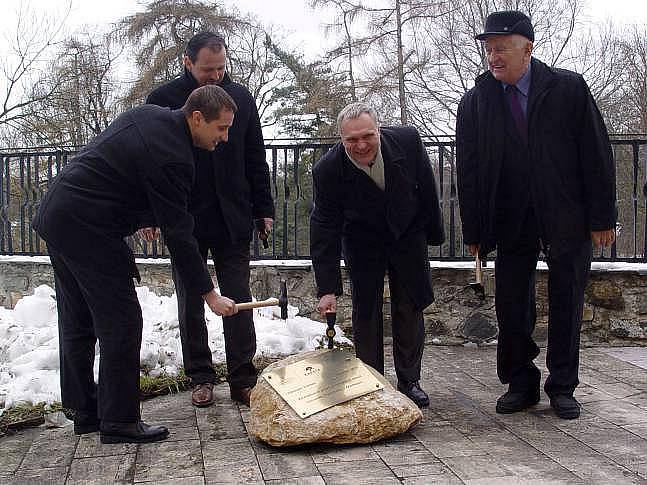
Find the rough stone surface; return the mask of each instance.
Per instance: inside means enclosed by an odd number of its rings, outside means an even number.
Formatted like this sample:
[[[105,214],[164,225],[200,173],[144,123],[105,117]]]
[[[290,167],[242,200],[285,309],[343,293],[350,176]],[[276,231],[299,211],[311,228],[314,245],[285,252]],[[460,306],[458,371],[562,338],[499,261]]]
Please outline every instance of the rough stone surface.
[[[496,322],[492,320],[482,313],[476,312],[467,317],[467,318],[458,329],[461,335],[471,342],[483,342],[495,338],[498,332]]]
[[[383,383],[384,389],[339,404],[303,419],[298,416],[294,411],[261,376],[251,395],[251,413],[249,431],[255,437],[273,446],[283,447],[313,443],[333,443],[337,444],[370,443],[402,434],[421,421],[422,414],[419,408],[405,396],[397,391],[377,372],[372,373]],[[282,368],[292,363],[317,355],[318,350],[291,356],[267,367],[266,372]]]
[[[590,282],[587,288],[586,292],[589,302],[600,307],[612,310],[623,310],[625,307],[625,301],[623,297],[622,289],[612,281],[595,279]]]
[[[647,313],[647,271],[593,271],[586,291],[582,330],[582,339],[585,344],[647,345],[647,337],[643,328]],[[487,337],[486,327],[472,324],[487,321],[496,326],[494,298],[494,269],[491,264],[483,270],[486,297],[481,301],[468,286],[474,278],[473,269],[433,268],[432,273],[436,301],[424,310],[426,341],[451,345],[460,345],[469,341],[480,342],[494,337]],[[256,298],[263,299],[277,295],[280,279],[287,280],[290,304],[299,308],[301,316],[319,320],[314,284],[314,275],[310,266],[253,266],[251,270],[251,290]],[[34,288],[42,284],[54,286],[52,269],[48,263],[32,262],[0,261],[0,305],[11,309],[21,297],[32,293]],[[170,296],[174,291],[169,264],[139,263],[138,267],[142,278],[142,283],[158,294]],[[548,319],[547,287],[548,271],[537,271],[537,323],[534,337],[541,341],[546,340]],[[346,270],[342,269],[344,295],[338,299],[337,323],[350,336],[352,332],[351,315],[350,284]],[[391,333],[390,310],[390,295],[388,284],[385,284],[384,301],[384,334],[388,343]]]
[[[123,484],[162,485],[256,484],[261,485],[452,484],[461,485],[646,484],[647,476],[647,347],[582,348],[580,363],[580,384],[574,394],[583,406],[579,420],[560,420],[554,413],[544,392],[539,403],[518,414],[504,415],[495,413],[495,399],[507,389],[496,376],[496,349],[492,346],[468,347],[428,346],[423,354],[421,385],[430,395],[430,406],[422,410],[423,420],[409,432],[371,444],[357,445],[314,445],[286,448],[272,447],[248,435],[250,408],[231,402],[226,382],[215,386],[216,404],[208,408],[196,408],[190,405],[190,391],[152,399],[142,403],[142,417],[147,423],[167,425],[172,433],[167,440],[158,443],[101,445],[98,432],[76,437],[71,425],[61,429],[29,428],[0,438],[0,484],[15,485],[60,483],[66,485],[119,483]],[[386,378],[395,383],[391,346],[386,345]],[[546,378],[544,347],[535,361]]]
[[[612,336],[624,339],[628,338],[633,339],[647,339],[647,320],[641,322],[637,325],[630,321],[624,319],[610,318],[610,327],[609,331]]]

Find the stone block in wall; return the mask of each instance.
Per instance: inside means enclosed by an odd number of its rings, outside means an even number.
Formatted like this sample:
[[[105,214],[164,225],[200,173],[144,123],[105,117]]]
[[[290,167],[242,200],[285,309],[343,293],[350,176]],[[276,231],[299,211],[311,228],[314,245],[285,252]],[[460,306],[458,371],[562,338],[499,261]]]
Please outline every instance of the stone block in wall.
[[[594,307],[587,303],[584,304],[582,321],[585,322],[589,322],[593,321],[595,315],[594,311]]]
[[[647,313],[647,295],[643,294],[641,294],[640,296],[639,294],[637,314],[641,315],[646,315]]]
[[[610,324],[609,333],[613,337],[621,339],[642,340],[647,340],[647,321],[641,321],[638,325],[633,321],[620,318],[615,318],[613,317],[609,319]]]
[[[647,345],[645,333],[647,309],[647,271],[593,271],[586,295],[582,329],[583,342]],[[467,329],[465,323],[477,319],[477,314],[496,325],[493,289],[490,293],[486,284],[486,299],[480,300],[469,286],[474,279],[473,268],[443,268],[432,268],[432,277],[436,301],[423,311],[427,341],[439,339],[442,344],[461,344],[473,337],[475,333]],[[300,309],[300,315],[321,321],[316,309],[318,301],[315,292],[314,274],[308,265],[290,267],[283,264],[274,266],[258,266],[253,264],[251,270],[251,286],[254,297],[262,299],[277,295],[280,279],[287,279],[290,303]],[[53,273],[50,264],[35,258],[29,261],[4,260],[0,259],[0,305],[11,309],[21,297],[33,292],[42,283],[54,287]],[[147,286],[158,295],[171,296],[174,291],[169,264],[157,262],[137,263],[142,279],[141,286]],[[537,341],[545,340],[547,319],[546,290],[548,271],[537,271],[537,300],[538,318],[536,334]],[[338,299],[338,324],[347,334],[351,335],[351,287],[347,271],[342,267],[344,295]],[[485,282],[494,283],[492,266],[485,269]],[[388,302],[385,298],[385,316],[388,317]],[[208,266],[213,275],[213,265]],[[385,324],[391,326],[387,318]]]
[[[459,325],[458,330],[459,335],[471,342],[481,343],[496,338],[498,331],[496,323],[487,315],[478,311],[471,314]]]
[[[612,310],[625,310],[625,304],[622,289],[613,281],[602,279],[596,277],[591,279],[586,289],[586,297],[588,302],[593,305]]]

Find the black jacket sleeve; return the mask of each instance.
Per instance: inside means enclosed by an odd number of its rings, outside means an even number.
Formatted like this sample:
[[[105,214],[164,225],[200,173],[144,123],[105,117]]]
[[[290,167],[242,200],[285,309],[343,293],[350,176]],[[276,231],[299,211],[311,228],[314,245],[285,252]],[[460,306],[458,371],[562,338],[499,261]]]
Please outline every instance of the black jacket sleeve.
[[[579,153],[580,169],[583,176],[590,220],[591,231],[602,231],[614,228],[617,220],[616,197],[615,166],[611,147],[605,124],[587,85],[583,78],[579,75],[580,88],[578,89],[580,96],[578,101],[580,117],[578,125],[580,129],[579,136]]]
[[[458,191],[463,237],[465,244],[480,244],[479,179],[479,166],[477,152],[476,128],[473,123],[474,119],[471,112],[471,93],[467,93],[462,99],[458,108],[456,126],[456,154]]]
[[[245,173],[250,187],[252,208],[252,215],[254,219],[265,218],[274,218],[275,213],[270,184],[269,168],[266,159],[266,154],[264,140],[259,115],[254,100],[250,96],[250,115],[244,142],[245,151],[244,155],[245,159]]]
[[[144,180],[148,197],[154,216],[165,236],[165,242],[182,279],[189,291],[195,294],[204,295],[214,288],[213,284],[205,263],[200,255],[196,240],[192,235],[193,231],[194,221],[187,208],[193,175],[192,167],[187,163],[175,163],[171,162],[149,172]]]
[[[313,169],[313,181],[314,205],[310,220],[310,250],[317,288],[317,294],[319,298],[326,294],[334,294],[338,296],[343,293],[340,265],[341,253],[341,238],[343,222],[343,211],[339,204],[339,200],[336,196],[334,177],[331,177],[330,170],[326,174],[321,168],[322,159]]]
[[[417,131],[415,133],[418,148],[417,165],[416,169],[417,173],[417,179],[420,185],[420,191],[422,199],[422,210],[429,215],[430,219],[426,227],[427,242],[431,245],[441,245],[444,241],[444,227],[439,203],[438,192],[429,156]]]

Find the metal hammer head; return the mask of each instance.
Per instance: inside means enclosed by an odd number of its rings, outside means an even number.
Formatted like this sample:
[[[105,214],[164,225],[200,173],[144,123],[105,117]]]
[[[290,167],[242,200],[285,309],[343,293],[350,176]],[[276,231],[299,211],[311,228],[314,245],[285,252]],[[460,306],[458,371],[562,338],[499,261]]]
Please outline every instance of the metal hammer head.
[[[336,312],[326,312],[327,328],[326,333],[327,341],[327,345],[328,349],[333,349],[333,345],[334,339],[336,333],[334,328],[336,321]]]
[[[288,316],[288,305],[287,288],[286,281],[282,280],[280,284],[280,294],[278,299],[279,301],[279,306],[281,310],[281,319],[287,320]]]

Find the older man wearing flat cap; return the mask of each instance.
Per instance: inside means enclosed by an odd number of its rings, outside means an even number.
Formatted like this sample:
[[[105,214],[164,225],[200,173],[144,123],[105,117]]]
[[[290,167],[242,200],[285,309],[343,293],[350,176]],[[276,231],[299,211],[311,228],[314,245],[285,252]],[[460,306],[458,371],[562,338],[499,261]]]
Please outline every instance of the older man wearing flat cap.
[[[497,371],[501,382],[508,385],[508,391],[497,400],[497,413],[514,413],[536,404],[540,399],[540,371],[533,362],[540,352],[532,337],[536,319],[535,296],[535,273],[538,256],[543,253],[549,269],[548,293],[549,303],[548,343],[546,360],[549,373],[544,388],[553,409],[561,419],[579,418],[580,406],[573,396],[578,380],[580,331],[585,287],[589,272],[593,246],[610,246],[615,240],[615,170],[607,130],[587,85],[580,74],[548,66],[532,57],[534,30],[529,18],[519,11],[500,11],[487,16],[484,32],[475,38],[483,42],[490,70],[477,78],[475,86],[461,99],[457,117],[457,167],[463,234],[470,253],[483,256],[496,249],[496,310],[499,329]]]

